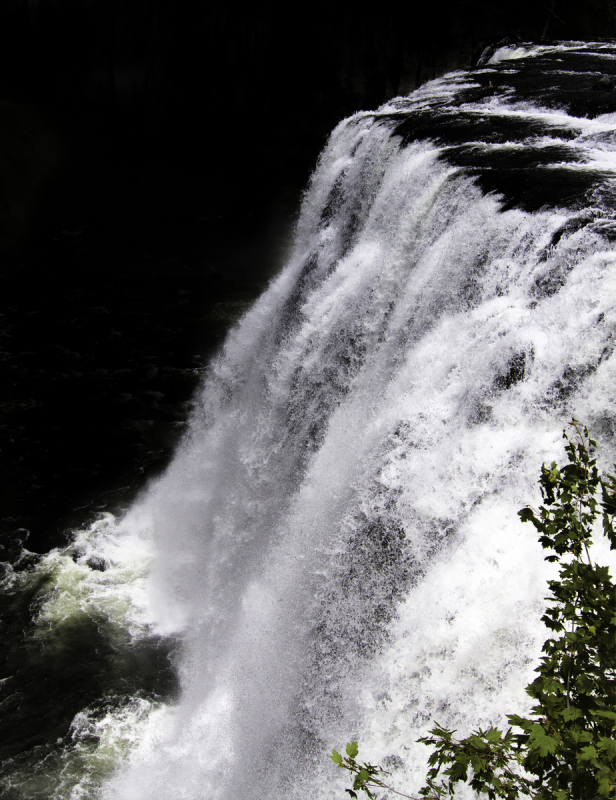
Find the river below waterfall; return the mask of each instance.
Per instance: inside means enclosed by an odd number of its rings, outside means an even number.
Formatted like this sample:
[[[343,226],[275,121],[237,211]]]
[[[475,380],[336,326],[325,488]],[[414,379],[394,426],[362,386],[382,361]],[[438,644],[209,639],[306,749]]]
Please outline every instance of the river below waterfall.
[[[435,721],[464,733],[529,708],[524,691],[546,634],[540,620],[549,575],[533,526],[519,524],[517,510],[538,500],[537,479],[542,462],[563,458],[562,428],[573,415],[586,423],[599,443],[603,468],[615,459],[616,404],[616,44],[571,43],[502,47],[475,70],[454,72],[374,111],[359,112],[336,127],[306,189],[291,255],[278,276],[236,324],[207,367],[187,427],[169,468],[121,515],[102,510],[97,521],[75,532],[69,544],[39,556],[26,551],[5,565],[2,582],[6,645],[2,681],[3,734],[2,795],[10,800],[319,800],[343,796],[344,777],[327,758],[332,748],[358,738],[361,757],[389,768],[391,784],[413,794],[422,784],[428,752],[415,742]]]

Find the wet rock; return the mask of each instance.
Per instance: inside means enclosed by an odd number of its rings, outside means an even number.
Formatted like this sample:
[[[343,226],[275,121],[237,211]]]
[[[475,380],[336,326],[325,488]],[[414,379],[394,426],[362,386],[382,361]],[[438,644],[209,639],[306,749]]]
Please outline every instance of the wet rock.
[[[614,84],[613,80],[609,77],[604,75],[598,80],[594,83],[593,88],[595,90],[611,90],[614,88]]]

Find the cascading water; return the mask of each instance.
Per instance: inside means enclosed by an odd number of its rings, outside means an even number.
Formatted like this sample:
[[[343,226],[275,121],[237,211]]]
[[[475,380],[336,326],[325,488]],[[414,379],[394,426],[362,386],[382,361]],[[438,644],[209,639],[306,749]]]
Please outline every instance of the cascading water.
[[[478,71],[453,73],[372,113],[359,113],[336,128],[305,194],[292,257],[280,275],[229,336],[223,350],[211,365],[191,427],[171,466],[113,532],[113,542],[141,543],[144,565],[153,559],[148,592],[131,601],[132,636],[177,636],[181,642],[178,701],[152,704],[110,718],[105,730],[126,727],[123,762],[101,790],[105,800],[298,800],[341,796],[341,779],[326,758],[332,747],[358,737],[364,757],[387,765],[401,791],[416,791],[425,772],[426,749],[414,743],[435,720],[464,731],[525,709],[524,688],[546,633],[539,621],[548,571],[532,528],[518,523],[517,509],[537,499],[536,480],[542,461],[562,457],[561,430],[572,414],[585,421],[610,457],[616,420],[614,339],[616,319],[616,114],[610,112],[611,93],[591,89],[602,73],[616,73],[616,45],[571,44],[503,49]],[[66,790],[65,797],[95,797],[96,787],[83,781]]]

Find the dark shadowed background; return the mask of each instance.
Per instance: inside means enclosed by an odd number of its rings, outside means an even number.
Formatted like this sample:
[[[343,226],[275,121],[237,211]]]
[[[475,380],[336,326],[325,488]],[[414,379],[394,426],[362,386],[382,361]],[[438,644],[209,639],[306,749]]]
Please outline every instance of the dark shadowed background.
[[[268,3],[250,5],[190,0],[0,0],[0,515],[6,557],[29,530],[28,547],[40,551],[61,540],[63,531],[88,519],[100,509],[119,510],[165,464],[186,422],[191,397],[207,359],[220,344],[227,328],[265,285],[285,257],[303,189],[329,132],[342,116],[377,105],[449,70],[474,64],[486,46],[502,41],[609,38],[616,36],[616,3],[605,0],[496,3],[466,0],[429,3],[382,4],[365,16],[354,2],[289,4],[283,14]]]

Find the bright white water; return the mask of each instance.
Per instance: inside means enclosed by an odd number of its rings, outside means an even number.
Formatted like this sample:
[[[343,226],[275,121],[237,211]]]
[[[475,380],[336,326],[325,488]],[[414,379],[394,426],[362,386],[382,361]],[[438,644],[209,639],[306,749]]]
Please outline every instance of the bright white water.
[[[524,691],[546,633],[539,621],[549,570],[531,527],[519,524],[517,510],[538,500],[537,479],[541,462],[563,458],[562,429],[573,414],[591,427],[607,460],[613,456],[616,298],[615,207],[616,115],[600,115],[591,120],[564,110],[567,102],[540,102],[507,82],[546,68],[531,62],[551,57],[555,74],[594,74],[580,59],[613,61],[616,51],[606,46],[564,45],[500,52],[482,71],[449,75],[374,113],[359,113],[336,128],[306,191],[292,256],[278,278],[229,336],[223,351],[211,366],[191,428],[170,469],[120,524],[120,535],[154,550],[148,597],[138,596],[139,614],[159,632],[182,637],[181,694],[177,704],[132,710],[129,756],[103,790],[105,800],[298,800],[342,797],[343,777],[328,760],[330,749],[357,737],[361,756],[390,766],[392,784],[412,793],[420,787],[428,752],[415,741],[435,720],[464,732],[527,708]],[[566,192],[550,203],[551,175]]]

